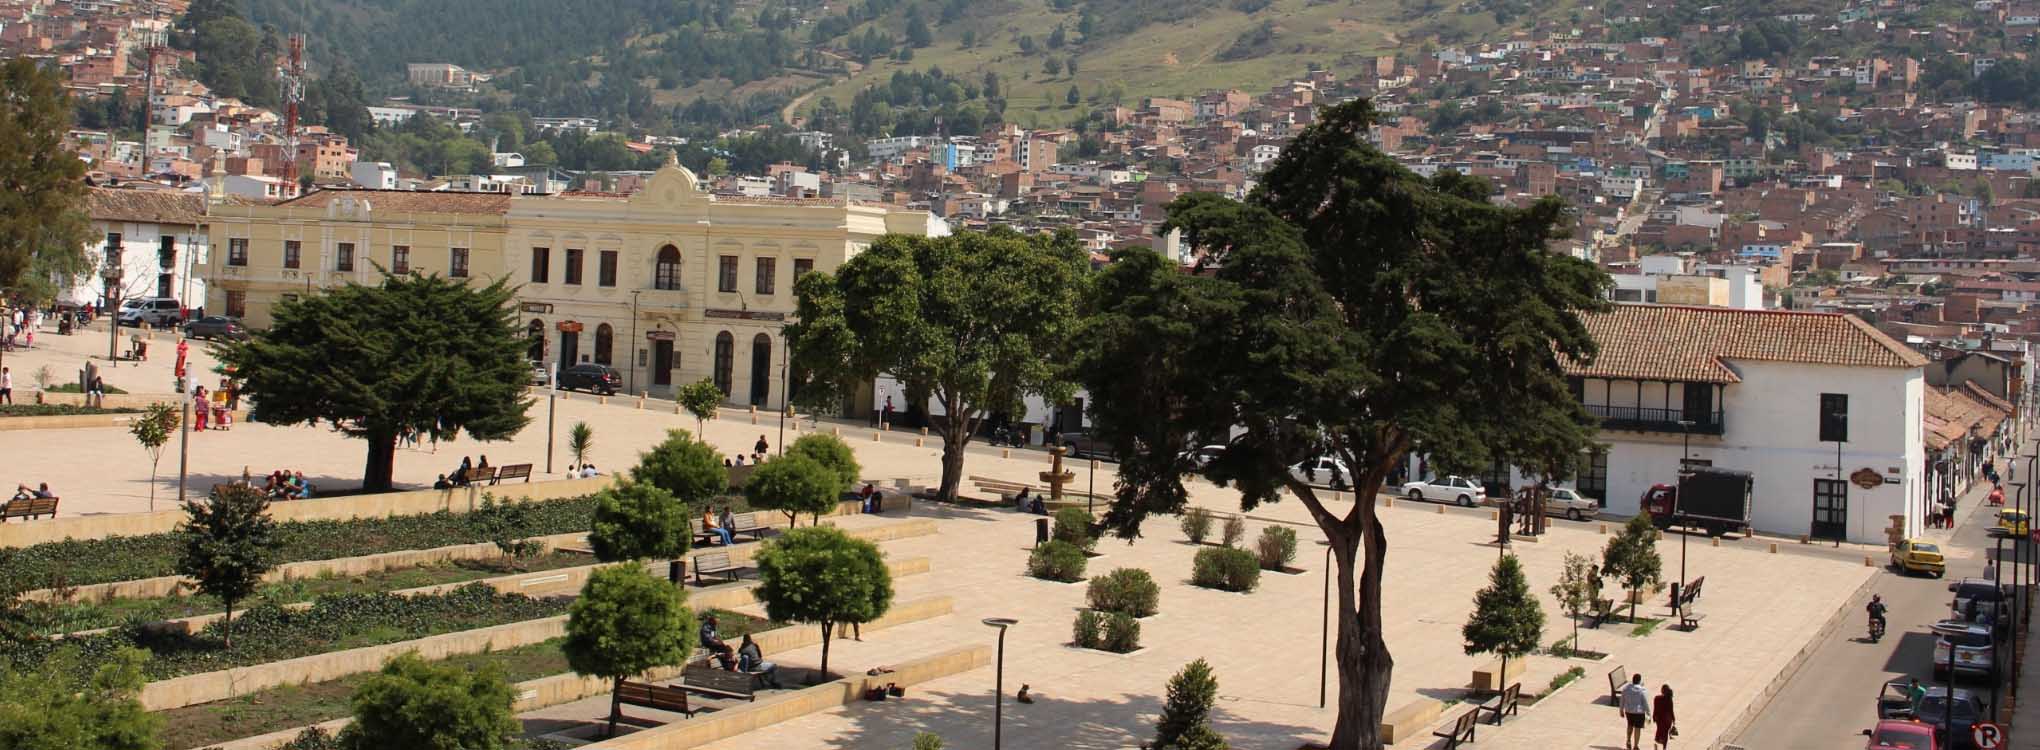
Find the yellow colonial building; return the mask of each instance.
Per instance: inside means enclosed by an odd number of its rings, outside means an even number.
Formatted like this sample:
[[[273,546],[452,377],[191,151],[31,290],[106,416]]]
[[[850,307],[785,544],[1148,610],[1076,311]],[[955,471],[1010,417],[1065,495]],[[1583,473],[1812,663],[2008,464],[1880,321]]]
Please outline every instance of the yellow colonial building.
[[[669,161],[640,192],[629,194],[568,193],[550,196],[360,190],[322,191],[271,206],[216,207],[211,218],[208,309],[243,318],[252,327],[268,326],[273,305],[286,297],[329,285],[377,282],[376,267],[489,281],[503,277],[518,286],[519,322],[531,341],[531,358],[553,369],[586,362],[616,367],[628,391],[668,396],[676,386],[709,378],[725,391],[727,402],[777,409],[785,405],[787,372],[782,327],[795,312],[794,278],[809,270],[833,270],[884,233],[943,234],[947,226],[925,211],[839,200],[720,196],[702,192],[693,173]]]

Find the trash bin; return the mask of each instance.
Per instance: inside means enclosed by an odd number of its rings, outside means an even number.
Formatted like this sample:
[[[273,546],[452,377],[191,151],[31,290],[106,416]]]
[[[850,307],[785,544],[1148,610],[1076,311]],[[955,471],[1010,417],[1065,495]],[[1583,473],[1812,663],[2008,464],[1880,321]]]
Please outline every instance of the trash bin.
[[[1050,521],[1046,518],[1038,518],[1034,521],[1036,538],[1035,543],[1037,547],[1049,541],[1050,537]]]
[[[686,561],[682,560],[671,560],[669,563],[668,577],[670,582],[676,585],[683,585],[685,574]]]

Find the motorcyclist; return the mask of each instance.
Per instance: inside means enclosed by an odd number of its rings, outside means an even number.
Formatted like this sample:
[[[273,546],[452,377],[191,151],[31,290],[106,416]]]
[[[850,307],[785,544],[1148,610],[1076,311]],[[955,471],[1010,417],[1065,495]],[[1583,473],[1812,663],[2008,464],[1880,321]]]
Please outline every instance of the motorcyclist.
[[[1873,595],[1866,608],[1873,632],[1883,629],[1887,625],[1886,618],[1887,607],[1881,600],[1881,595]]]

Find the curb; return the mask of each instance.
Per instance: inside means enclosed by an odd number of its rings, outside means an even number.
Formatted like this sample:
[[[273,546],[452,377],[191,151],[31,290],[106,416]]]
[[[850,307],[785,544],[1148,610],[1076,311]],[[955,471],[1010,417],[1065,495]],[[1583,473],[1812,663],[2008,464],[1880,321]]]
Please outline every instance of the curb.
[[[1768,706],[1782,687],[1795,677],[1816,647],[1825,644],[1834,631],[1855,614],[1857,604],[1865,600],[1865,596],[1881,574],[1880,570],[1872,574],[1851,593],[1844,606],[1839,607],[1788,661],[1786,665],[1728,727],[1708,746],[1717,748],[1731,745]]]

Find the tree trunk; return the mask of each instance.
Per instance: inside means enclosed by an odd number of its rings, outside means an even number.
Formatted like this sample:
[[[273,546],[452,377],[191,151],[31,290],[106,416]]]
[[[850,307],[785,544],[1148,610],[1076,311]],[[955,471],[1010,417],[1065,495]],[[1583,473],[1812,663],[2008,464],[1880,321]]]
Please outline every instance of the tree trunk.
[[[1336,653],[1339,680],[1338,711],[1329,750],[1378,750],[1383,747],[1378,735],[1383,714],[1394,663],[1383,639],[1381,607],[1383,560],[1387,548],[1380,524],[1368,507],[1360,521],[1369,533],[1357,534],[1349,528],[1328,529],[1338,570],[1340,615]],[[1366,567],[1361,573],[1356,597],[1355,572],[1360,543],[1364,542]]]
[[[824,621],[822,625],[822,652],[820,666],[820,675],[816,684],[828,681],[829,675],[828,664],[832,631],[835,623]]]
[[[234,601],[230,599],[225,601],[225,615],[223,619],[224,649],[230,651],[232,647],[232,614]]]
[[[612,690],[611,710],[609,715],[606,737],[615,737],[617,726],[621,716],[620,689],[624,678],[620,677],[614,679]]]
[[[366,492],[380,492],[392,489],[392,478],[395,453],[396,435],[394,431],[378,431],[367,436],[368,450],[365,465],[362,489]]]
[[[938,500],[954,502],[957,498],[963,474],[964,453],[965,441],[952,432],[946,432],[943,437],[942,472]]]

